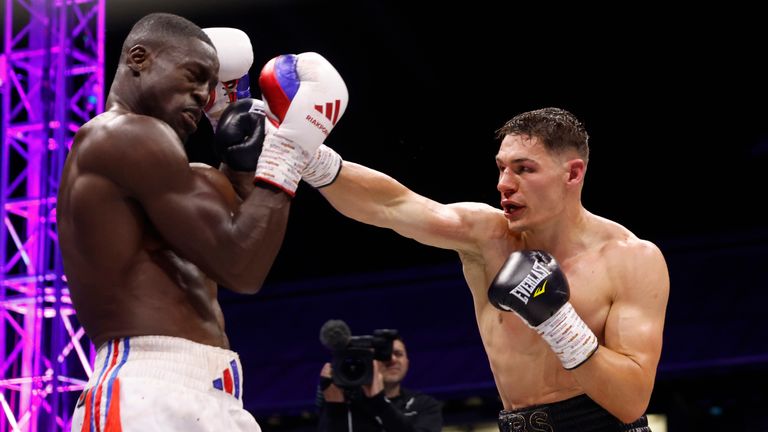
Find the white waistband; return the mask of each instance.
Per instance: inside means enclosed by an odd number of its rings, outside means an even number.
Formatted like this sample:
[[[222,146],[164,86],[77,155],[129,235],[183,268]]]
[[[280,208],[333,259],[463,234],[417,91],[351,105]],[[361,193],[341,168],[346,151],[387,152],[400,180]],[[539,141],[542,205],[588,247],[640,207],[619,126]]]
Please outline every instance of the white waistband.
[[[94,371],[89,385],[94,386],[111,376],[149,378],[160,380],[202,391],[218,388],[240,399],[242,392],[242,368],[238,356],[235,352],[174,337],[164,336],[136,336],[112,340],[104,344],[98,349]]]

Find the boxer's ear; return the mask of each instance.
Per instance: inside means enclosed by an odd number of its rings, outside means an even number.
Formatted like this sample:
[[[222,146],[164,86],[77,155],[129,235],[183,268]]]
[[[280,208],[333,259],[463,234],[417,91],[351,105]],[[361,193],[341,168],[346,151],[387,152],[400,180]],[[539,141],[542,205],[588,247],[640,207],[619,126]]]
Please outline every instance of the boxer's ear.
[[[572,159],[566,162],[565,165],[567,173],[567,177],[566,181],[568,185],[582,184],[583,182],[586,170],[586,164],[583,159]]]
[[[129,68],[133,71],[133,75],[137,76],[141,73],[142,69],[145,69],[148,64],[151,57],[146,47],[140,44],[137,44],[130,48],[126,57],[126,61]]]

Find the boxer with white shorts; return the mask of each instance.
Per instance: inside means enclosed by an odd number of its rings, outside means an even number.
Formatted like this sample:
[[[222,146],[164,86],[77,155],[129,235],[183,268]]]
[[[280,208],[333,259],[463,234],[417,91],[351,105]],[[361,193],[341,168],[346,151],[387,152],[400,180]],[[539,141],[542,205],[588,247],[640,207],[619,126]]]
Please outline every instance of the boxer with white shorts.
[[[324,136],[314,124],[312,131],[293,124],[307,116],[301,112],[265,137],[265,106],[258,100],[245,97],[243,84],[253,57],[247,35],[235,29],[202,29],[180,16],[159,13],[148,15],[136,23],[126,39],[105,112],[82,126],[76,135],[61,178],[57,206],[59,241],[72,300],[87,335],[99,348],[95,370],[74,411],[73,432],[162,431],[260,431],[258,424],[243,407],[242,369],[236,354],[230,350],[216,293],[219,285],[247,295],[258,292],[281,246],[285,232],[290,204],[302,171]],[[310,55],[312,62],[295,62],[289,75],[298,91],[291,95],[293,101],[348,97],[340,76],[331,86],[307,82],[308,77],[333,75],[335,71],[320,55]],[[223,162],[219,169],[190,164],[182,143],[195,131],[204,111],[216,128],[215,147]],[[319,124],[327,133],[334,125],[320,118]]]
[[[242,392],[242,368],[237,354],[229,350],[193,342],[185,339],[163,336],[134,336],[107,341],[98,351],[94,372],[87,387],[78,400],[72,421],[73,431],[200,431],[260,431],[259,427],[252,415],[243,409]]]

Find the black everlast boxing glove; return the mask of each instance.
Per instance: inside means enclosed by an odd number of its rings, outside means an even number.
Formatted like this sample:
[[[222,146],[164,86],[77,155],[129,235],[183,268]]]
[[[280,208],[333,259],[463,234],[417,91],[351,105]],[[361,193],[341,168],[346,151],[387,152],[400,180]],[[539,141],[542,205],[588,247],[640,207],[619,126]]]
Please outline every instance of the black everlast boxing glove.
[[[255,171],[259,157],[261,153],[265,134],[265,106],[262,101],[252,98],[244,98],[229,104],[220,117],[214,137],[215,150],[220,159],[234,170],[251,172]]]
[[[574,369],[586,361],[598,348],[597,338],[568,302],[570,293],[567,279],[554,258],[545,251],[517,251],[510,255],[493,281],[488,291],[489,302],[501,310],[514,312],[519,316],[532,328],[536,330],[551,347],[566,369]]]

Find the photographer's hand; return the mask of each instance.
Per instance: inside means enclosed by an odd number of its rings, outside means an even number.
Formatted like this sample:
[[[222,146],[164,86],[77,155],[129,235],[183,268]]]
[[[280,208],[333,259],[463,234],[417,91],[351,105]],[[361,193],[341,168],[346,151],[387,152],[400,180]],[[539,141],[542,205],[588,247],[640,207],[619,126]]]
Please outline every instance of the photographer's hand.
[[[344,395],[342,390],[330,381],[328,386],[322,389],[323,396],[326,402],[333,403],[343,403],[345,400]],[[320,374],[321,378],[325,378],[332,381],[332,368],[330,363],[325,363],[322,369]]]
[[[367,398],[371,398],[375,396],[384,391],[383,377],[382,370],[383,366],[381,362],[377,360],[374,360],[373,365],[373,377],[371,385],[364,385],[362,386],[364,394]]]

